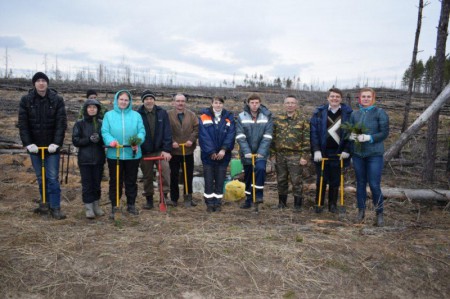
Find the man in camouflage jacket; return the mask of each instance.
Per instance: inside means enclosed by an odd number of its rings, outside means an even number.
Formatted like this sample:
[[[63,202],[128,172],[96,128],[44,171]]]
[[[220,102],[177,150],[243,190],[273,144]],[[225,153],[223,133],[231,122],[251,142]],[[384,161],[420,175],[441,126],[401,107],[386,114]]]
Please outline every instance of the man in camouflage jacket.
[[[289,177],[292,185],[292,190],[294,197],[294,209],[300,212],[303,199],[302,189],[303,185],[302,178],[302,171],[308,160],[306,157],[309,151],[309,123],[305,118],[298,110],[298,101],[295,96],[289,95],[284,100],[284,111],[275,117],[274,121],[273,140],[271,150],[272,155],[275,159],[276,165],[277,181],[277,185],[279,197],[279,201],[278,208],[285,208],[287,205],[288,189],[288,179]]]

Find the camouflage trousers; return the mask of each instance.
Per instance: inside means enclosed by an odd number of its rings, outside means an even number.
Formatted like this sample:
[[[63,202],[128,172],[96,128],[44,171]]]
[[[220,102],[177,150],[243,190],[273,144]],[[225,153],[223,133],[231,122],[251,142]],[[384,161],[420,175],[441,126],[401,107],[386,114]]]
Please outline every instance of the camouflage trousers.
[[[276,165],[277,183],[278,195],[287,195],[289,188],[289,181],[291,182],[293,195],[296,196],[302,197],[303,191],[303,185],[302,176],[303,166],[299,164],[301,156],[296,154],[290,154],[276,153]]]

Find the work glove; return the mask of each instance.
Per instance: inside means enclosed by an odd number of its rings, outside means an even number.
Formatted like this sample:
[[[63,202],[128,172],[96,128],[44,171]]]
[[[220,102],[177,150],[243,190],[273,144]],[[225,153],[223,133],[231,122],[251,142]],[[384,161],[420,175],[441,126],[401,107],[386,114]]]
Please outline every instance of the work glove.
[[[48,148],[48,152],[51,153],[55,153],[59,147],[59,145],[54,144],[50,144]]]
[[[349,137],[349,140],[354,141],[357,139],[358,135],[355,133],[351,133]]]
[[[93,143],[98,143],[100,141],[100,137],[98,133],[93,133],[90,137],[90,141]]]
[[[31,144],[26,147],[29,152],[32,153],[38,153],[39,150],[37,146],[35,145],[37,144]]]
[[[342,152],[340,156],[340,160],[341,160],[349,158],[350,154],[346,152]]]
[[[371,140],[371,136],[366,134],[360,134],[359,136],[358,134],[357,140],[360,142],[367,142]]]
[[[252,158],[252,154],[250,153],[246,154],[245,153],[244,157],[250,159]]]
[[[314,154],[314,162],[320,162],[322,159],[322,155],[320,151],[315,151]]]
[[[118,146],[118,142],[115,140],[111,142],[110,142],[109,146],[113,148],[117,147]]]

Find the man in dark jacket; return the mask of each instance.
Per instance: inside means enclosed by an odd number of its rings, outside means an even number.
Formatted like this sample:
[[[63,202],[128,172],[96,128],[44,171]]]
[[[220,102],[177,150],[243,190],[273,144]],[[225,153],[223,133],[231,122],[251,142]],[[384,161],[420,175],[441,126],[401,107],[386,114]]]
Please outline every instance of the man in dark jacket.
[[[352,110],[348,105],[342,103],[342,90],[335,88],[331,88],[328,93],[327,99],[329,103],[316,108],[310,122],[310,140],[311,150],[315,164],[317,176],[316,183],[316,212],[321,213],[324,202],[326,186],[329,183],[329,193],[328,208],[330,212],[337,213],[337,200],[339,192],[340,174],[340,164],[339,159],[344,159],[344,166],[349,165],[350,142],[344,138],[345,134],[340,128],[341,124],[349,121]],[[321,205],[318,206],[319,195],[320,191],[320,179],[321,173],[323,176],[321,199]],[[326,160],[323,174],[321,170],[321,162],[323,158],[328,158],[332,160]]]
[[[50,211],[52,217],[59,220],[67,217],[61,212],[60,205],[60,193],[61,193],[58,176],[60,156],[59,149],[63,144],[67,122],[66,112],[63,98],[54,91],[48,88],[49,78],[43,72],[38,72],[32,78],[32,82],[34,87],[29,93],[21,98],[19,110],[18,121],[20,136],[23,144],[28,150],[39,184],[41,199],[39,206],[35,211],[42,214],[46,214]],[[42,194],[41,151],[45,146],[45,177],[46,187],[45,202]]]
[[[256,94],[252,94],[248,98],[243,112],[238,115],[236,127],[236,140],[239,144],[241,161],[244,166],[244,173],[246,188],[246,200],[240,208],[247,209],[251,208],[253,199],[255,196],[256,204],[263,203],[263,191],[266,174],[266,163],[269,156],[269,152],[272,139],[273,127],[273,121],[272,114],[265,106],[261,104],[261,100],[260,96]],[[252,155],[255,155],[254,166],[252,162]],[[253,171],[255,174],[255,183],[253,183]],[[255,188],[255,194],[252,193]]]
[[[142,117],[146,132],[146,136],[145,140],[141,145],[141,147],[143,158],[161,156],[165,159],[161,161],[162,172],[163,184],[164,197],[167,198],[167,194],[170,190],[170,169],[168,161],[171,159],[172,141],[172,134],[169,120],[167,112],[162,108],[156,105],[155,106],[156,95],[149,90],[145,90],[142,94],[141,97],[143,104],[138,110]],[[144,195],[146,198],[146,204],[142,207],[145,209],[153,209],[153,197],[154,193],[153,180],[153,169],[156,162],[154,161],[146,161],[141,158],[140,166],[143,173],[144,189]]]

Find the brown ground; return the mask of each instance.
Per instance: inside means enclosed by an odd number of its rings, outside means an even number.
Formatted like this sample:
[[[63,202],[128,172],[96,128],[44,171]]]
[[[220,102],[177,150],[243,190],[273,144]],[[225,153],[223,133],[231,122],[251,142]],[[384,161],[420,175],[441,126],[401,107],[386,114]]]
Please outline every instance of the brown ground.
[[[277,202],[273,175],[269,176],[263,207],[259,214],[237,208],[240,203],[227,203],[221,213],[206,214],[204,205],[189,209],[180,206],[162,214],[158,209],[142,212],[137,218],[125,215],[116,224],[105,216],[92,221],[85,219],[81,202],[80,181],[74,159],[70,162],[68,184],[62,184],[62,207],[68,218],[62,221],[55,221],[32,213],[38,193],[35,176],[27,154],[2,154],[0,158],[0,298],[147,298],[151,297],[170,298],[441,298],[450,297],[450,219],[448,210],[435,206],[424,206],[408,201],[386,199],[386,226],[382,229],[373,227],[374,214],[369,211],[366,224],[353,224],[356,213],[354,193],[346,194],[347,215],[343,220],[327,212],[320,215],[313,213],[313,190],[306,190],[307,201],[302,214],[295,213],[291,210],[280,211],[269,208]],[[23,93],[1,90],[0,137],[18,141],[18,133],[15,127],[18,100]],[[382,181],[386,187],[424,187],[419,178],[420,168],[387,168]],[[438,171],[438,182],[431,187],[449,189],[442,167]],[[64,95],[70,106],[79,105],[77,101],[81,94]],[[103,182],[103,207],[107,212],[107,182]],[[420,137],[407,146],[405,153],[420,146]],[[346,185],[355,185],[351,169],[346,175]],[[448,129],[448,118],[443,117],[441,126]],[[70,129],[73,123],[74,113],[69,113]],[[195,194],[196,199],[201,202],[201,194]],[[142,195],[138,200],[138,206],[143,202]],[[444,138],[449,134],[443,130]],[[306,181],[311,184],[312,176]]]

